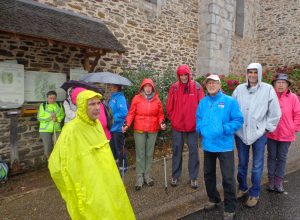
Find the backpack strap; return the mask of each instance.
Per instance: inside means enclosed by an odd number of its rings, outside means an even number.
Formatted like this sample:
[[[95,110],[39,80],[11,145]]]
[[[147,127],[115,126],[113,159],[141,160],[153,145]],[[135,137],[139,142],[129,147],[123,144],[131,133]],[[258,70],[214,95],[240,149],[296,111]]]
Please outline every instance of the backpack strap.
[[[179,84],[179,82],[176,82],[173,86],[173,92],[175,93],[177,91]],[[199,91],[201,89],[201,85],[196,81],[194,81],[194,83],[196,87],[197,90]]]

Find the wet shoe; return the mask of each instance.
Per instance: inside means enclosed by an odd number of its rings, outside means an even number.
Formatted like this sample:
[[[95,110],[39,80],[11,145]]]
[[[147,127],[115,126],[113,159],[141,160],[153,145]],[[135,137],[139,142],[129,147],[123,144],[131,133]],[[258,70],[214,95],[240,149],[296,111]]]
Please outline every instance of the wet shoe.
[[[245,205],[250,208],[254,207],[258,204],[259,198],[260,197],[257,197],[249,196],[248,200],[247,200]]]
[[[284,192],[284,189],[282,184],[278,185],[280,186],[275,186],[274,189],[275,192],[282,193]]]
[[[223,220],[230,220],[234,219],[235,215],[235,212],[224,212],[223,216]]]
[[[153,186],[154,185],[154,181],[151,177],[150,179],[150,176],[145,174],[144,177],[144,182],[149,186]]]
[[[274,184],[269,183],[266,187],[266,190],[270,192],[275,190],[275,188]]]
[[[236,198],[239,199],[244,197],[248,194],[248,190],[244,191],[243,191],[239,189],[237,193]]]
[[[178,185],[178,181],[179,183],[178,179],[172,178],[170,184],[172,187],[177,187]]]
[[[275,176],[274,190],[279,193],[283,193],[284,192],[283,183],[283,178],[281,178],[277,176]]]
[[[190,180],[190,185],[192,189],[197,189],[199,186],[197,180]]]
[[[135,189],[136,191],[141,190],[142,186],[143,186],[144,180],[142,175],[138,175],[137,178],[136,184],[135,185]]]
[[[269,181],[267,187],[265,188],[269,191],[274,191],[275,190],[274,179],[275,178],[270,178],[269,176]]]
[[[211,202],[210,201],[205,204],[204,205],[204,210],[207,210],[205,211],[220,207],[222,203],[221,201],[217,203]]]

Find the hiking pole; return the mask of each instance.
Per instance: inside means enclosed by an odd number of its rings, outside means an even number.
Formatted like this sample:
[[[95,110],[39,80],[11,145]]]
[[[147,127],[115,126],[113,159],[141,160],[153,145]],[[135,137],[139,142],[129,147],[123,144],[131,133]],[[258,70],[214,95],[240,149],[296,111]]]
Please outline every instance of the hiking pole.
[[[55,129],[55,121],[53,127],[54,141],[54,145],[56,143],[57,139],[57,137]]]
[[[163,148],[163,153],[164,169],[164,181],[165,193],[168,194],[167,176],[167,171],[166,156],[166,148],[167,148],[165,140],[165,136],[163,132],[162,132]]]
[[[125,169],[125,151],[126,137],[126,133],[123,133],[124,137],[123,135],[124,139],[124,143],[122,147],[122,166],[121,170],[122,168],[122,172],[121,176],[122,174],[122,180],[124,184]],[[123,126],[126,126],[126,122],[124,122]]]
[[[57,137],[55,129],[56,122],[54,120],[53,122],[53,118],[52,117],[53,124],[53,129],[54,141],[54,145],[56,143],[57,139]],[[54,114],[54,111],[53,112]]]
[[[124,136],[124,143],[122,149],[123,158],[122,159],[122,178],[124,184],[125,169],[125,134]]]

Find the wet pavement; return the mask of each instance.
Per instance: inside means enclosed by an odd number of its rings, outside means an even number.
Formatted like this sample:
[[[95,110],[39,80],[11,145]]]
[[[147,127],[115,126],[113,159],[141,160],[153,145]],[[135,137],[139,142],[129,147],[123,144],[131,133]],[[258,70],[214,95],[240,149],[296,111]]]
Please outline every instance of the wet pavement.
[[[284,184],[285,192],[281,194],[274,192],[268,192],[265,188],[265,184],[263,187],[259,202],[257,206],[253,208],[248,208],[243,205],[246,198],[238,201],[235,220],[248,220],[261,219],[268,220],[266,219],[275,220],[295,220],[300,219],[300,203],[300,170],[296,171],[287,175]],[[222,219],[223,213],[223,206],[217,209],[207,211],[201,210],[181,218],[183,220],[218,220]]]
[[[199,212],[207,201],[206,193],[203,180],[203,154],[201,148],[199,151],[201,164],[199,174],[199,183],[200,187],[196,190],[192,189],[188,183],[189,179],[187,169],[188,155],[184,152],[183,161],[183,171],[179,186],[174,188],[170,186],[168,181],[168,194],[166,194],[164,187],[164,182],[163,159],[154,161],[151,173],[155,181],[154,187],[143,186],[142,191],[135,191],[135,171],[134,167],[129,168],[124,180],[125,185],[137,219],[180,219],[184,217],[184,219],[220,219],[222,215],[222,210],[210,212]],[[59,220],[69,219],[64,202],[55,187],[46,168],[35,172],[27,173],[13,177],[5,184],[0,184],[0,219],[10,220],[11,219],[33,220],[37,219],[50,220],[54,219]],[[296,212],[300,207],[299,203],[300,197],[294,192],[299,190],[299,172],[294,176],[288,176],[286,186],[288,193],[282,195],[262,193],[261,201],[257,208],[253,209],[245,209],[240,202],[237,215],[241,219],[300,219],[300,215]],[[289,150],[287,170],[290,173],[300,170],[300,140],[291,145]],[[167,179],[170,180],[171,176],[171,158],[167,158]],[[217,173],[218,186],[222,195],[220,173]],[[235,154],[236,163],[237,165],[237,154]],[[266,174],[263,181],[266,182]],[[275,208],[270,209],[271,205]],[[300,139],[300,134],[297,138]],[[193,215],[189,214],[196,213]]]

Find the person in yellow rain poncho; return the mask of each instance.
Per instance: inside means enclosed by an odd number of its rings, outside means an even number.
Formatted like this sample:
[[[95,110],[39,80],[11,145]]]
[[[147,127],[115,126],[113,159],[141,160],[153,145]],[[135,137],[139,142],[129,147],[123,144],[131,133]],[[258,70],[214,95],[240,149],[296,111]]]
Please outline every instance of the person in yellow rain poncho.
[[[54,148],[49,160],[49,168],[51,176],[66,203],[69,214],[73,220],[94,220],[99,219],[126,220],[136,219],[133,211],[109,145],[109,141],[107,140],[103,129],[98,120],[98,116],[100,112],[100,103],[101,95],[92,91],[86,90],[79,94],[76,100],[78,109],[77,110],[75,119],[66,124]]]

